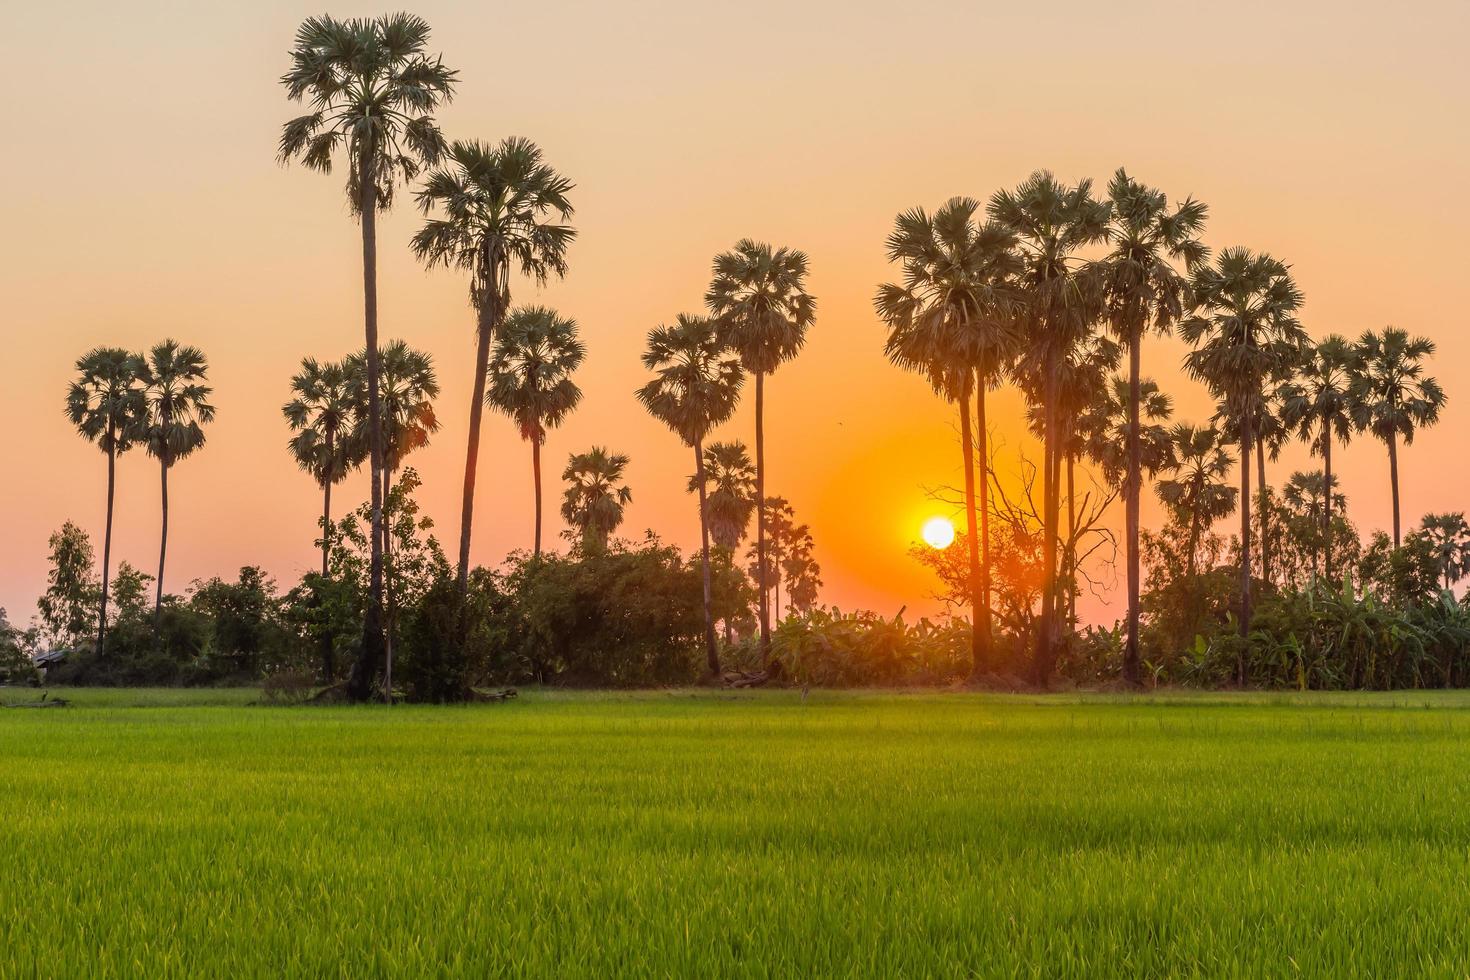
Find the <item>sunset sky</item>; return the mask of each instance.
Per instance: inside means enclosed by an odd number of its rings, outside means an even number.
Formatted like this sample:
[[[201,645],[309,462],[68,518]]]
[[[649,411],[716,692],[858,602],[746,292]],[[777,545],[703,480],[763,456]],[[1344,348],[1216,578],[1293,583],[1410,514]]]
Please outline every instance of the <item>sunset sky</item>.
[[[514,300],[548,304],[579,321],[588,350],[582,407],[546,444],[551,538],[565,454],[598,443],[632,455],[627,534],[649,527],[686,548],[699,539],[688,451],[634,400],[646,331],[700,306],[712,256],[745,235],[806,250],[819,312],[805,351],[767,384],[768,492],[785,496],[813,529],[830,604],[932,612],[933,578],[905,553],[937,506],[924,490],[960,481],[953,416],[920,379],[889,366],[870,297],[891,276],[882,246],[897,211],[963,194],[983,198],[1041,168],[1104,182],[1117,166],[1177,197],[1193,194],[1211,206],[1206,242],[1267,250],[1291,264],[1307,299],[1302,321],[1314,336],[1397,325],[1440,344],[1433,370],[1450,395],[1443,421],[1402,454],[1403,519],[1467,507],[1470,375],[1462,288],[1470,199],[1461,188],[1469,157],[1465,2],[1047,3],[750,2],[709,6],[684,2],[413,3],[461,85],[440,119],[449,138],[530,137],[577,186],[570,275],[542,289],[516,281]],[[359,232],[345,205],[342,180],[276,164],[280,124],[296,112],[278,83],[295,27],[321,3],[61,2],[8,5],[3,67],[9,124],[0,166],[0,279],[5,405],[12,420],[0,489],[0,604],[23,626],[44,586],[47,535],[71,518],[102,542],[106,461],[62,415],[74,357],[97,344],[140,348],[170,335],[208,354],[218,414],[204,450],[172,471],[169,588],[260,563],[287,587],[312,566],[319,493],[288,455],[280,407],[303,354],[333,359],[362,344]],[[474,334],[463,275],[422,269],[406,247],[421,218],[405,197],[379,224],[381,332],[432,352],[441,377],[440,434],[410,461],[426,479],[420,497],[449,548],[456,541]],[[490,565],[531,540],[530,453],[506,418],[486,416],[473,559]],[[122,458],[113,557],[153,571],[159,531],[158,468],[139,450]],[[1387,464],[1382,446],[1363,437],[1333,459],[1363,534],[1389,525]],[[1202,388],[1181,376],[1179,342],[1150,340],[1144,366],[1176,399],[1176,418],[1201,421],[1211,409]],[[992,404],[1003,457],[1024,443],[1017,396],[1006,390]],[[749,398],[721,437],[753,438]],[[1306,459],[1295,446],[1269,472],[1277,485]],[[1122,602],[1117,594],[1085,610],[1111,622]],[[361,475],[333,497],[354,504],[367,494]],[[337,17],[382,12],[335,5]],[[1160,519],[1150,492],[1144,524]]]

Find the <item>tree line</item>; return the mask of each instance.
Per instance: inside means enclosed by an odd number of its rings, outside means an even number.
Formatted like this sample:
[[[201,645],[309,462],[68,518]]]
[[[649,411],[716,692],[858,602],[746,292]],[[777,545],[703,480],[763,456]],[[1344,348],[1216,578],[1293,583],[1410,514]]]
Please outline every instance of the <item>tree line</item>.
[[[951,554],[926,554],[957,606],[968,607],[969,676],[977,681],[1017,666],[996,644],[1024,640],[1031,680],[1044,687],[1078,648],[1077,595],[1107,534],[1101,516],[1115,499],[1123,502],[1126,600],[1118,667],[1127,684],[1142,682],[1143,564],[1152,550],[1151,592],[1179,579],[1197,612],[1220,550],[1213,525],[1238,510],[1241,528],[1231,547],[1238,581],[1224,611],[1243,643],[1251,636],[1255,593],[1276,587],[1275,565],[1310,552],[1312,581],[1332,582],[1361,549],[1337,526],[1346,509],[1332,470],[1332,449],[1365,432],[1385,443],[1393,502],[1393,553],[1401,550],[1397,450],[1438,418],[1446,396],[1424,369],[1434,344],[1397,329],[1312,341],[1297,318],[1303,299],[1285,262],[1238,246],[1214,252],[1202,241],[1209,208],[1190,197],[1176,203],[1120,169],[1102,191],[1039,171],[1015,188],[899,213],[885,250],[902,275],[874,295],[891,361],[922,376],[959,411],[964,528]],[[407,245],[424,264],[466,274],[475,345],[460,525],[447,620],[436,626],[445,647],[464,647],[474,629],[471,547],[484,408],[507,415],[530,448],[534,503],[527,570],[543,566],[542,447],[582,400],[575,376],[587,356],[576,321],[544,306],[514,306],[512,288],[522,279],[539,284],[568,275],[575,187],[529,139],[448,140],[434,114],[456,95],[460,74],[428,51],[429,25],[418,16],[400,14],[368,19],[309,18],[299,28],[281,84],[306,111],[284,123],[276,157],[327,174],[344,169],[347,200],[362,233],[363,347],[333,362],[304,357],[284,409],[291,455],[322,492],[320,574],[302,580],[320,610],[345,577],[362,586],[347,622],[358,632],[343,690],[354,700],[393,696],[394,647],[407,607],[437,591],[441,550],[412,505],[405,460],[439,430],[434,360],[401,340],[379,344],[376,217],[406,190],[426,218]],[[634,394],[694,455],[688,488],[697,500],[704,676],[719,677],[747,624],[737,600],[753,584],[753,665],[765,681],[790,664],[773,650],[772,614],[812,611],[821,577],[809,529],[766,487],[764,394],[767,377],[799,353],[816,318],[805,253],[745,238],[713,260],[702,312],[683,312],[649,331],[643,362],[651,377]],[[163,613],[169,467],[199,448],[214,412],[203,353],[169,340],[143,355],[102,347],[79,358],[66,409],[80,432],[108,456],[108,490],[94,651],[106,653],[115,457],[138,444],[160,460],[163,519],[152,631]],[[632,494],[624,478],[628,456],[596,446],[567,456],[561,512],[575,559],[607,557]],[[1019,462],[1026,488],[1013,500],[996,477],[986,395],[1006,383],[1022,392],[1043,457]],[[1172,399],[1142,371],[1143,336],[1173,332],[1192,346],[1181,367],[1215,396],[1215,415],[1203,424],[1172,423]],[[1264,469],[1291,437],[1305,440],[1324,463],[1321,473],[1294,474],[1277,500]],[[1463,517],[1431,514],[1420,536],[1438,535],[1438,575],[1451,587]],[[741,441],[710,441],[734,412],[748,377],[754,390],[754,459]],[[333,518],[332,488],[366,464],[370,500],[344,519]],[[1170,525],[1154,534],[1140,526],[1140,494],[1152,478]],[[324,680],[334,680],[338,637],[322,641]],[[754,521],[748,569],[737,568],[736,551]],[[1100,473],[1100,487],[1078,487],[1079,463]],[[1235,449],[1239,486],[1225,483]],[[461,671],[458,693],[469,696],[471,674]],[[1315,539],[1303,546],[1303,513]]]

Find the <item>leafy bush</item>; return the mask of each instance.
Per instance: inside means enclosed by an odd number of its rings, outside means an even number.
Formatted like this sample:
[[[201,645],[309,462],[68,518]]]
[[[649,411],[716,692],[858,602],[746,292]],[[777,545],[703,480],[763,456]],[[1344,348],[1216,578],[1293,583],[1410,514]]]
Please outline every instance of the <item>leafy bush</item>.
[[[698,562],[686,563],[677,549],[663,545],[651,537],[639,548],[616,541],[608,550],[579,557],[515,555],[505,582],[510,601],[512,647],[524,676],[545,683],[623,687],[687,683],[698,679],[703,664],[699,650],[703,630],[702,583]]]
[[[406,612],[400,633],[401,651],[398,674],[410,701],[441,703],[464,700],[474,686],[511,672],[507,654],[512,644],[512,615],[498,576],[481,567],[470,574],[465,599],[462,604],[455,578],[446,572],[424,594],[419,602]]]
[[[799,684],[824,687],[938,685],[967,677],[971,667],[969,623],[955,618],[936,624],[925,618],[909,627],[900,616],[889,619],[867,611],[848,613],[818,608],[803,616],[789,618],[779,624],[772,635],[772,657],[781,664],[782,672]]]

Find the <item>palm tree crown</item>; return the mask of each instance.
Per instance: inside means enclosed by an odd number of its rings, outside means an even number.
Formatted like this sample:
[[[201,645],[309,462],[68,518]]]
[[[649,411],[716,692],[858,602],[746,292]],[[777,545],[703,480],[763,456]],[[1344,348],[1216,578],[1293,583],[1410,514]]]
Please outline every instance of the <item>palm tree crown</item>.
[[[360,464],[364,454],[349,436],[356,422],[354,380],[343,363],[319,363],[315,358],[307,357],[302,360],[301,369],[291,380],[292,399],[283,406],[282,412],[295,435],[288,441],[288,448],[301,469],[308,473],[323,487],[342,480],[352,468]]]
[[[1198,311],[1181,324],[1181,336],[1196,348],[1186,356],[1185,365],[1190,374],[1205,384],[1235,419],[1256,411],[1267,396],[1266,383],[1279,374],[1280,364],[1293,360],[1306,338],[1295,316],[1303,297],[1293,281],[1286,265],[1268,255],[1254,253],[1242,248],[1228,248],[1221,253],[1216,264],[1201,266],[1191,279]]]
[[[1130,382],[1127,376],[1114,375],[1092,401],[1080,414],[1077,426],[1083,452],[1102,469],[1105,479],[1113,486],[1121,485],[1126,475],[1127,459],[1127,439],[1130,423]],[[1169,429],[1165,426],[1172,414],[1172,400],[1153,379],[1143,378],[1140,382],[1140,460],[1142,473],[1153,475],[1169,462],[1173,444]]]
[[[1160,469],[1169,476],[1160,479],[1156,485],[1156,491],[1161,501],[1170,508],[1177,520],[1188,520],[1198,517],[1203,525],[1207,526],[1229,515],[1235,509],[1237,489],[1225,482],[1233,462],[1220,431],[1212,426],[1196,426],[1180,422],[1169,430],[1172,447],[1169,457]]]
[[[625,506],[632,502],[632,491],[622,483],[624,471],[630,461],[627,455],[611,453],[604,447],[593,446],[588,452],[571,455],[561,478],[569,483],[563,498],[562,515],[581,542],[584,551],[597,554],[605,550],[610,536],[623,521]]]
[[[1384,441],[1401,436],[1405,444],[1411,444],[1417,429],[1436,423],[1447,398],[1436,380],[1424,375],[1424,361],[1435,352],[1435,342],[1423,337],[1411,337],[1401,329],[1390,326],[1380,333],[1365,332],[1358,343],[1359,370],[1354,387],[1355,421]]]
[[[82,436],[108,454],[124,452],[134,444],[138,435],[137,424],[143,413],[144,406],[138,382],[140,365],[138,356],[119,348],[96,348],[79,357],[74,365],[79,376],[69,385],[66,400],[66,415]]]
[[[428,444],[431,435],[441,427],[432,404],[440,392],[432,357],[426,352],[409,347],[404,340],[394,340],[380,350],[380,388],[382,403],[384,467],[386,473],[395,472],[410,453]],[[356,371],[364,359],[359,352],[349,359]]]
[[[410,242],[414,252],[430,266],[440,265],[470,271],[470,300],[477,310],[489,306],[503,314],[510,303],[509,278],[512,265],[539,284],[566,274],[566,251],[577,232],[565,223],[574,213],[568,196],[574,185],[544,161],[540,149],[529,140],[512,137],[493,146],[479,141],[455,141],[448,150],[446,165],[431,172],[416,197],[425,214],[441,213],[427,221]]]
[[[1297,368],[1294,380],[1287,382],[1280,390],[1282,424],[1311,445],[1311,454],[1320,456],[1330,451],[1329,442],[1346,443],[1353,429],[1353,401],[1350,389],[1355,373],[1356,358],[1354,350],[1346,339],[1338,335],[1330,335],[1312,349]]]
[[[930,217],[921,207],[900,214],[887,242],[888,258],[902,265],[903,284],[882,284],[874,300],[875,309],[890,329],[884,352],[896,365],[925,375],[938,394],[953,401],[978,378],[988,385],[1007,367],[1021,344],[1021,333],[1009,312],[1013,300],[1008,280],[1018,269],[1014,232],[994,222],[977,225],[974,218],[981,205],[973,199],[958,197],[947,202]]]
[[[804,344],[807,330],[814,321],[815,299],[806,292],[807,257],[804,252],[743,239],[730,251],[717,256],[713,265],[713,278],[706,295],[706,304],[718,319],[724,341],[738,353],[746,370],[759,374],[770,374],[783,362],[794,357]]]
[[[715,322],[705,317],[680,314],[673,326],[660,326],[649,332],[642,364],[657,375],[636,391],[638,399],[652,415],[667,424],[687,445],[694,446],[701,442],[712,429],[728,419],[736,407],[743,378],[741,363],[722,342]]]
[[[717,546],[731,550],[736,549],[747,533],[750,519],[754,511],[755,472],[745,444],[737,440],[729,442],[714,442],[704,448],[704,477],[708,494],[706,505],[711,536]],[[689,492],[697,492],[700,478],[697,473],[690,477]]]
[[[355,165],[349,168],[346,193],[355,213],[360,213],[364,198],[362,180],[365,173],[370,181],[374,207],[390,208],[396,183],[414,180],[423,164],[433,164],[441,157],[445,142],[432,114],[439,104],[451,100],[458,74],[425,53],[430,31],[428,23],[415,15],[397,14],[340,21],[330,17],[310,17],[298,28],[289,69],[281,78],[291,100],[305,103],[312,111],[285,123],[277,150],[283,163],[296,158],[308,168],[330,174],[335,152],[344,146]]]
[[[522,440],[544,443],[547,429],[557,427],[579,404],[583,392],[570,377],[585,359],[585,348],[578,338],[578,325],[574,319],[563,317],[547,307],[535,306],[512,310],[495,339],[490,361],[486,398],[488,404],[516,421]]]
[[[190,455],[205,444],[204,426],[214,420],[215,410],[208,400],[213,390],[206,384],[208,367],[204,354],[196,347],[180,344],[170,339],[154,346],[140,362],[139,376],[147,409],[142,432],[147,451],[166,467]]]

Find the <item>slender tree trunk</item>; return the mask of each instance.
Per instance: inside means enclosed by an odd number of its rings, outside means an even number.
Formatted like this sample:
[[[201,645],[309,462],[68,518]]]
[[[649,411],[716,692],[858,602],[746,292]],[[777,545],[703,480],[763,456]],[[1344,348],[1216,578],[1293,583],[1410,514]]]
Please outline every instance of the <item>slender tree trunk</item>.
[[[1191,516],[1189,542],[1189,549],[1186,559],[1187,568],[1186,578],[1192,581],[1195,577],[1197,569],[1197,563],[1196,558],[1200,528],[1199,509],[1196,505],[1191,511]]]
[[[1035,680],[1042,688],[1049,684],[1052,666],[1057,582],[1057,531],[1058,515],[1055,458],[1057,454],[1056,383],[1055,356],[1049,355],[1045,366],[1044,393],[1043,514],[1043,570],[1040,620],[1035,645]]]
[[[1400,523],[1399,487],[1397,457],[1396,434],[1391,433],[1388,440],[1392,497],[1393,519],[1393,538],[1395,549],[1401,546]]]
[[[325,578],[329,575],[330,534],[332,526],[330,517],[331,509],[331,499],[334,451],[334,431],[330,428],[327,433],[326,444],[329,470],[323,482],[324,495],[322,529],[322,553],[321,576]]]
[[[712,606],[712,584],[708,524],[706,508],[707,495],[702,447],[702,440],[696,439],[694,445],[696,460],[696,479],[698,483],[700,532],[701,536],[701,561],[706,654],[708,667],[711,678],[718,678],[720,674],[720,665],[717,647]]]
[[[1323,530],[1324,575],[1330,587],[1334,577],[1331,532],[1332,494],[1332,470],[1331,453],[1332,445],[1330,425],[1326,425],[1323,431],[1324,485]]]
[[[110,549],[114,509],[115,473],[116,448],[115,443],[115,426],[109,421],[108,432],[108,479],[101,595],[97,647],[98,657],[104,656],[105,633],[106,632],[110,565]]]
[[[992,631],[990,546],[989,535],[988,490],[989,473],[988,460],[988,437],[985,380],[977,373],[976,395],[979,480],[977,499],[971,509],[972,515],[977,509],[979,516],[980,559],[980,576],[978,604],[973,611],[978,623],[980,648],[976,651],[975,669],[991,669],[993,637]],[[974,537],[973,517],[971,519],[969,534]],[[967,473],[975,468],[967,462]]]
[[[1241,552],[1240,567],[1241,613],[1239,625],[1240,636],[1244,642],[1250,631],[1251,609],[1251,572],[1250,549],[1251,536],[1250,515],[1250,456],[1252,449],[1252,433],[1251,420],[1247,411],[1243,416],[1241,431],[1241,484],[1240,488],[1241,510]],[[1243,687],[1246,682],[1246,650],[1242,642],[1238,667],[1238,681]]]
[[[755,373],[755,426],[757,541],[757,565],[760,575],[758,607],[759,617],[761,661],[764,667],[769,666],[770,652],[770,611],[768,602],[769,576],[766,549],[766,514],[763,419],[764,409],[764,371]]]
[[[494,284],[499,282],[495,271],[491,270],[487,278],[493,286],[481,300],[477,324],[477,351],[469,421],[469,429],[463,489],[461,530],[457,582],[461,596],[466,595],[469,566],[475,486],[490,345],[499,317],[499,298]]]
[[[1265,455],[1264,444],[1256,447],[1256,459],[1258,483],[1259,519],[1261,526],[1261,534],[1260,549],[1263,581],[1269,584],[1271,580],[1270,567],[1270,548],[1271,540],[1269,527],[1270,513],[1268,488],[1266,480]]]
[[[778,550],[772,559],[773,604],[772,614],[773,621],[779,625],[781,621],[780,606],[780,590],[782,574],[780,565],[781,555]]]
[[[385,614],[384,645],[384,695],[387,702],[392,703],[392,676],[394,645],[397,613],[394,591],[391,555],[391,537],[390,522],[393,516],[387,512],[393,470],[386,463],[383,469],[383,482],[382,495],[385,510],[382,541],[384,568]]]
[[[380,393],[380,365],[378,339],[376,273],[376,190],[370,163],[373,155],[372,139],[363,140],[357,164],[361,198],[362,262],[363,266],[365,359],[367,369],[371,520],[369,579],[369,598],[364,617],[362,649],[348,679],[348,693],[354,700],[365,701],[372,696],[376,678],[384,653],[383,612],[383,558],[381,546],[383,530],[381,480],[383,457]]]
[[[1069,629],[1075,630],[1076,618],[1076,603],[1078,588],[1077,526],[1074,471],[1075,461],[1075,453],[1069,449],[1066,453],[1065,463],[1066,469],[1066,490],[1068,498],[1068,533],[1066,555],[1068,610],[1068,619]],[[1072,441],[1069,433],[1068,442]]]
[[[542,483],[540,449],[540,440],[533,436],[532,442],[534,505],[535,510],[534,525],[534,555],[539,557],[541,553],[543,503],[542,494]]]
[[[1127,469],[1124,486],[1125,504],[1125,533],[1127,606],[1123,661],[1123,679],[1128,685],[1138,686],[1142,683],[1139,632],[1141,575],[1140,542],[1141,454],[1140,427],[1141,397],[1141,332],[1134,329],[1129,347],[1129,409],[1126,442]]]
[[[160,459],[161,487],[161,526],[160,549],[156,587],[156,594],[154,624],[154,633],[155,645],[158,641],[161,612],[161,602],[164,591],[166,550],[168,537],[169,515],[168,480],[169,462],[167,449]]]
[[[974,451],[969,402],[970,384],[967,380],[959,396],[959,407],[964,475],[964,489],[968,560],[968,589],[972,612],[971,621],[972,677],[979,677],[986,670],[986,643],[981,621],[984,598],[981,590],[980,567],[980,548],[977,519],[975,480]]]

